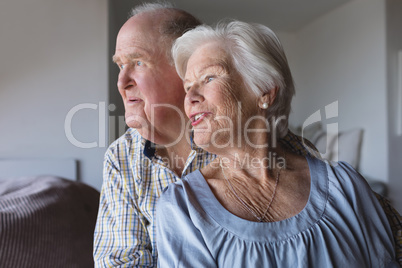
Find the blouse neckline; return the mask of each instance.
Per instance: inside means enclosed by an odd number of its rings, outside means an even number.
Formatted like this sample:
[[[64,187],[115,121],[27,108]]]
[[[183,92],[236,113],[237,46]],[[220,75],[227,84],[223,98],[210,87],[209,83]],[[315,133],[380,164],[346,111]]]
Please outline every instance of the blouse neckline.
[[[308,162],[310,173],[310,192],[308,200],[304,208],[297,214],[289,218],[275,222],[255,222],[243,219],[233,214],[223,207],[213,194],[201,172],[197,170],[193,173],[189,174],[185,179],[189,182],[189,186],[198,202],[199,209],[201,209],[214,221],[229,232],[243,239],[251,241],[267,242],[268,241],[272,242],[287,239],[309,229],[317,223],[321,218],[325,210],[325,207],[328,196],[328,171],[325,163],[320,160],[306,156]]]

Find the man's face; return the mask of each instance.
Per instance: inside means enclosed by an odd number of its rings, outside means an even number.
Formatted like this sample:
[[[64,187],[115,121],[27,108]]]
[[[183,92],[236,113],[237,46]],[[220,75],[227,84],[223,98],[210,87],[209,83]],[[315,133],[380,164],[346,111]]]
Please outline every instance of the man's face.
[[[119,33],[117,38],[116,49],[113,59],[119,67],[120,71],[117,85],[124,102],[126,123],[129,127],[136,128],[143,137],[158,144],[172,144],[183,133],[184,129],[185,117],[183,111],[185,93],[184,93],[182,81],[176,73],[174,66],[170,65],[166,55],[166,50],[162,44],[158,26],[161,19],[148,13],[133,16],[124,24]]]

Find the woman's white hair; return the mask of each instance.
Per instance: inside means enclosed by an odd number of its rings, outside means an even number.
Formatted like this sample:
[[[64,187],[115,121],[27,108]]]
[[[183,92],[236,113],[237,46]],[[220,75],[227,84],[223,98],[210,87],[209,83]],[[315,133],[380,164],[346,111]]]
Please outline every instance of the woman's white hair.
[[[295,92],[293,80],[284,50],[279,40],[273,31],[264,25],[237,21],[231,21],[229,22],[221,22],[214,28],[205,25],[199,26],[194,29],[187,32],[184,35],[177,39],[172,49],[172,55],[175,63],[176,69],[180,77],[184,78],[187,66],[187,62],[196,49],[209,42],[218,42],[224,45],[231,57],[234,67],[240,74],[247,89],[257,96],[261,96],[277,86],[278,90],[274,103],[267,109],[267,118],[276,120],[276,131],[278,131],[279,137],[283,137],[287,134],[288,128],[288,118],[291,107],[291,101]]]

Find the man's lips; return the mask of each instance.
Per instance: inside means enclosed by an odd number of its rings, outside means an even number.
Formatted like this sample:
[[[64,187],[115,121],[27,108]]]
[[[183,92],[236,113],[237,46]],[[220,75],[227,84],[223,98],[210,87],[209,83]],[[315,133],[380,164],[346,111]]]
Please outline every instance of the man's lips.
[[[134,97],[129,97],[128,99],[127,97],[127,102],[130,104],[134,104],[140,102],[142,102],[142,99]]]
[[[194,126],[198,125],[206,116],[210,114],[209,112],[199,112],[195,113],[194,112],[191,116],[190,114],[191,125]]]

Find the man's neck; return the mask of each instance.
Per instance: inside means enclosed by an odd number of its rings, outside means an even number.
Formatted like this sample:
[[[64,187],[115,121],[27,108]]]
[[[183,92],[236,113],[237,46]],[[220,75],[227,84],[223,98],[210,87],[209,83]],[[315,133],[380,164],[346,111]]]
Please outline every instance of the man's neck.
[[[186,139],[183,139],[183,140],[174,145],[175,146],[164,147],[161,149],[158,148],[157,152],[158,156],[164,158],[162,159],[167,159],[168,166],[174,173],[180,177],[183,171],[188,157],[191,151],[191,147],[188,143]]]

